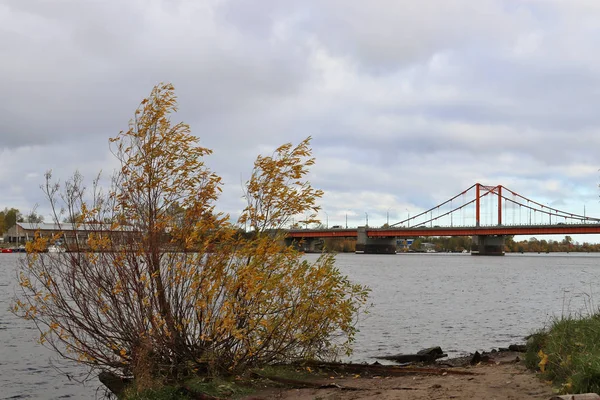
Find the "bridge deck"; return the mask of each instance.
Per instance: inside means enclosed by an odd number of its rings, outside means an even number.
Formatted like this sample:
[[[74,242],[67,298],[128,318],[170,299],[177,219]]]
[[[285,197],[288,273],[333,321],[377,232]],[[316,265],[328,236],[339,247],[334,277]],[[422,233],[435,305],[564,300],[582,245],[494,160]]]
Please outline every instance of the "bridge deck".
[[[487,235],[563,235],[586,234],[600,234],[600,224],[557,224],[553,225],[488,226],[476,227],[425,227],[403,228],[366,228],[367,237],[404,237],[429,236],[464,236]],[[357,229],[306,229],[302,230],[289,230],[286,236],[294,238],[328,237],[351,238],[357,237]]]

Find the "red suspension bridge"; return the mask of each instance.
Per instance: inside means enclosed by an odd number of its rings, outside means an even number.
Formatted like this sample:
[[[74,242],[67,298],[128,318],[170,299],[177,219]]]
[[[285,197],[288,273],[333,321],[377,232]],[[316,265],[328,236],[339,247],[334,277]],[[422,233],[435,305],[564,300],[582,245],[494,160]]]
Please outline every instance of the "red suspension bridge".
[[[365,226],[354,229],[299,229],[287,231],[289,240],[303,240],[308,243],[315,239],[331,237],[357,238],[356,250],[360,252],[369,253],[394,253],[396,248],[395,244],[396,238],[406,238],[420,236],[473,236],[473,246],[470,252],[475,255],[504,255],[504,237],[508,235],[545,235],[600,234],[600,218],[595,218],[580,214],[561,210],[530,199],[502,186],[487,186],[477,183],[448,200],[420,213],[391,225],[378,228]]]

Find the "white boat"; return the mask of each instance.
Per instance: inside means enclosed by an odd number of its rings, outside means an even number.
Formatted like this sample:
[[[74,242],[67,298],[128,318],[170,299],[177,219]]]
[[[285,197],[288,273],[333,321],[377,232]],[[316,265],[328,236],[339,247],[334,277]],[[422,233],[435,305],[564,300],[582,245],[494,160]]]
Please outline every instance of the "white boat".
[[[49,246],[48,247],[48,252],[51,253],[62,253],[66,252],[66,249],[63,247],[55,245],[51,245]]]

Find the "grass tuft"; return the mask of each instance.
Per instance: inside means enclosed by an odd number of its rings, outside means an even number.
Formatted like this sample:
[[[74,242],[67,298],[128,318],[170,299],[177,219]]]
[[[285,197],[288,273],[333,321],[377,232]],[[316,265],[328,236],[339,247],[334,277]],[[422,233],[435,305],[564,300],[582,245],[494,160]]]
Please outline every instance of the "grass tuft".
[[[592,392],[600,394],[600,314],[596,314],[586,317],[564,317],[554,320],[549,329],[537,332],[531,336],[528,342],[528,350],[525,357],[527,367],[541,371],[543,378],[552,382],[563,393],[587,393]]]
[[[126,390],[121,398],[128,400],[186,400],[191,398],[183,394],[176,388],[167,386],[156,389],[147,389],[139,391],[134,389]]]

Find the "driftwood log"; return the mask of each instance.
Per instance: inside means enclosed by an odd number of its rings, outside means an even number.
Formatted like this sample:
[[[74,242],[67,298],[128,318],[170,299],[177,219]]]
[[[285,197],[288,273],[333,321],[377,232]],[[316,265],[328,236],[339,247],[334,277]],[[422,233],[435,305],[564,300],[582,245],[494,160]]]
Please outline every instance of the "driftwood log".
[[[447,354],[442,351],[441,347],[437,346],[435,347],[429,348],[418,351],[416,354],[399,354],[387,356],[381,356],[376,358],[381,359],[393,361],[400,363],[423,362],[428,363],[432,363],[437,359],[447,357]]]
[[[439,368],[431,368],[374,364],[360,364],[309,361],[298,364],[304,367],[309,366],[315,369],[324,370],[341,374],[356,374],[378,376],[395,376],[418,375],[478,375],[478,373],[469,371],[453,369]],[[289,387],[298,388],[304,388],[323,389],[334,388],[346,391],[354,391],[367,390],[362,388],[347,386],[342,386],[336,383],[323,382],[308,380],[299,380],[263,374],[254,371],[252,375],[261,379],[265,379],[284,384]],[[417,388],[405,387],[398,387],[394,390],[418,390]]]
[[[366,389],[352,387],[342,386],[335,383],[326,383],[326,384],[310,381],[287,378],[261,374],[253,371],[252,375],[259,378],[270,380],[274,382],[285,384],[286,386],[296,388],[312,388],[321,389],[334,388],[344,390],[350,390],[357,391]]]
[[[117,396],[121,395],[128,385],[132,383],[132,379],[122,378],[115,374],[109,371],[102,371],[98,376],[98,378],[103,385],[108,388],[110,392]]]
[[[417,375],[479,375],[476,372],[446,368],[430,368],[410,366],[383,365],[342,363],[322,362],[313,361],[315,362],[304,362],[302,365],[339,372],[348,373],[367,374],[379,376],[394,376]]]

